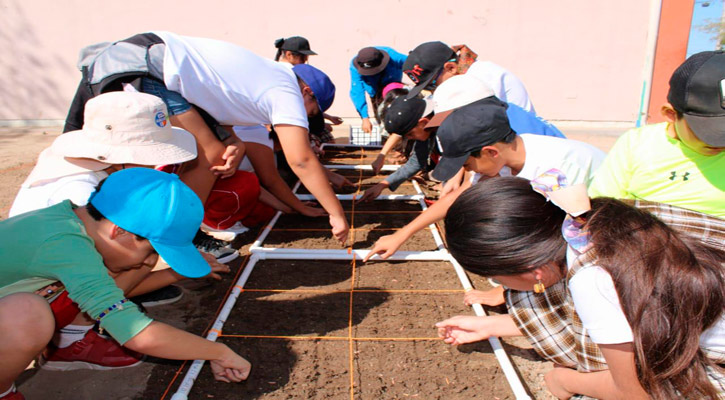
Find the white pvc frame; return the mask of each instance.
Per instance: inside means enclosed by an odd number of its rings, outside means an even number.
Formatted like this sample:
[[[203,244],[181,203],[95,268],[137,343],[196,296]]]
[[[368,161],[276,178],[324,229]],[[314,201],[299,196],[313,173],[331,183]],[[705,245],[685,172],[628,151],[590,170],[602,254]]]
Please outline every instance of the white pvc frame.
[[[343,260],[362,259],[369,254],[369,250],[354,249],[350,251],[343,249],[322,249],[276,248],[262,247],[262,244],[278,220],[282,213],[278,211],[250,248],[251,257],[206,337],[210,342],[216,340],[239,295],[258,261],[268,259],[286,259]],[[436,225],[432,223],[429,227],[438,249],[434,251],[398,251],[384,261],[397,260],[445,261],[451,262],[465,291],[473,290],[472,285],[461,265],[454,259],[446,249]],[[531,400],[498,337],[490,337],[488,340],[515,397],[520,400]],[[194,383],[200,372],[205,360],[194,360],[171,400],[187,400]],[[376,200],[386,201],[405,200],[418,200],[422,209],[426,211],[425,196],[417,182],[412,181],[418,195],[395,195],[379,196]],[[325,165],[326,168],[363,170],[372,168],[369,166],[355,166]],[[323,144],[322,148],[329,147],[349,147],[371,149],[378,149],[382,146],[338,145]],[[480,304],[473,304],[472,308],[477,316],[486,316],[486,312]],[[336,195],[341,200],[356,200],[356,195]],[[394,165],[385,165],[383,171],[396,170],[400,166]],[[311,200],[315,198],[311,195],[296,195],[302,200]],[[299,181],[292,190],[296,192],[300,185]],[[374,256],[369,260],[380,260],[379,256]]]

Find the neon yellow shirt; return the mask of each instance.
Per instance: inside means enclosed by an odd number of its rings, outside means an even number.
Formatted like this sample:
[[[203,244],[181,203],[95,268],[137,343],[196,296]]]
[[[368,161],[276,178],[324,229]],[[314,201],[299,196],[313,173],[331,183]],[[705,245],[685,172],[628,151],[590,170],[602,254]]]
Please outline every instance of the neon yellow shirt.
[[[610,197],[632,199],[640,199],[669,204],[715,216],[725,219],[725,152],[714,156],[705,156],[693,151],[677,140],[670,138],[667,134],[668,123],[660,123],[630,130],[620,137],[597,172],[589,188],[590,197]]]

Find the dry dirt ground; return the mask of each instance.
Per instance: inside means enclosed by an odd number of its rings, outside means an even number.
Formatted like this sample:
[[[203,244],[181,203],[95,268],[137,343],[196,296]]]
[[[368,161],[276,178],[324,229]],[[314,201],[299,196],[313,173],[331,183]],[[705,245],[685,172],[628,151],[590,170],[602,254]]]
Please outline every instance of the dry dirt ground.
[[[365,399],[418,397],[422,399],[437,398],[511,398],[493,361],[480,370],[480,375],[499,377],[490,382],[478,379],[461,382],[446,379],[446,386],[450,386],[446,396],[430,393],[443,384],[420,377],[413,371],[403,378],[415,383],[414,387],[406,389],[405,384],[385,381],[396,362],[405,370],[433,360],[436,369],[445,368],[441,360],[464,361],[466,366],[481,366],[479,356],[491,356],[489,348],[479,346],[446,349],[423,342],[410,348],[411,344],[395,342],[389,345],[361,342],[356,348],[354,381],[357,385],[354,398]],[[192,399],[225,398],[322,398],[326,399],[349,398],[349,378],[345,363],[338,368],[333,364],[348,359],[346,343],[331,342],[322,348],[302,341],[284,345],[257,342],[249,337],[233,343],[233,347],[258,349],[249,356],[256,363],[299,365],[303,370],[262,373],[254,380],[260,384],[254,390],[248,385],[235,390],[231,386],[216,394],[207,369],[202,370],[198,388],[192,392]],[[138,367],[114,371],[86,371],[52,372],[29,368],[17,382],[19,389],[30,399],[149,399],[170,398],[170,394],[163,395],[181,363],[152,359]],[[25,129],[0,128],[0,219],[5,218],[19,186],[31,170],[38,153],[50,144],[60,131],[59,127]],[[205,331],[222,298],[234,281],[233,276],[240,269],[241,259],[230,263],[234,271],[220,283],[192,282],[184,284],[185,297],[176,304],[149,309],[151,316],[199,334]],[[537,358],[523,340],[506,341],[506,348],[536,398],[550,398],[543,388],[543,375],[551,366]],[[416,302],[404,294],[382,298],[371,297],[364,311],[358,316],[356,330],[379,329],[374,325],[365,324],[384,324],[389,318],[381,304],[410,304]],[[609,149],[619,133],[605,130],[564,131],[568,137],[589,142],[605,150]],[[377,237],[388,232],[375,230],[356,237],[356,248],[368,248]],[[332,246],[326,232],[303,239],[310,247],[325,248]],[[260,309],[265,301],[243,312],[240,319],[262,318],[270,314]],[[270,245],[281,246],[300,237],[284,237],[288,232],[281,231],[270,237]],[[337,326],[303,326],[299,329],[308,333],[336,333]],[[337,276],[309,286],[326,287],[327,283],[334,286],[346,281],[349,277]],[[436,301],[441,307],[459,303],[459,294],[453,299],[446,298]],[[246,235],[238,243],[243,256],[252,236]],[[422,326],[413,326],[416,336],[432,336]],[[424,360],[410,359],[410,353],[428,355]],[[284,387],[293,380],[302,381],[301,386]],[[347,130],[344,126],[335,136],[346,137]],[[422,237],[413,241],[424,247],[428,245]],[[280,299],[291,294],[276,294],[282,302],[300,299]],[[335,389],[327,393],[320,393],[319,386]],[[391,228],[397,228],[402,221],[388,222]],[[478,391],[474,389],[485,385],[493,391]],[[365,285],[386,286],[373,280]],[[319,311],[314,305],[307,310],[313,314]],[[432,320],[448,315],[433,313]],[[405,311],[417,316],[420,310],[416,309]],[[251,296],[250,301],[259,300],[262,296]],[[413,392],[427,387],[430,392]],[[452,378],[456,371],[445,370]],[[289,333],[300,333],[298,329]],[[396,327],[394,323],[386,328]]]

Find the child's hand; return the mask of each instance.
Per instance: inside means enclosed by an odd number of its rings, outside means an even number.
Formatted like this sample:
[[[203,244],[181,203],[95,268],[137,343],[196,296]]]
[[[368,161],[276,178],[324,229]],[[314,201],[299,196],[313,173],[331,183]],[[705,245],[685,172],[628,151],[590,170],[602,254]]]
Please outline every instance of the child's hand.
[[[454,345],[460,345],[480,341],[489,338],[491,335],[488,324],[487,317],[471,316],[456,316],[440,322],[435,325],[438,329],[438,334],[446,343]]]
[[[357,201],[357,203],[366,202],[370,202],[376,199],[380,194],[387,186],[382,182],[381,182],[367,189],[363,194]]]
[[[319,217],[327,215],[327,212],[323,209],[319,207],[312,206],[308,204],[305,204],[303,208],[300,210],[300,214],[310,217]]]
[[[490,306],[496,306],[504,304],[505,300],[503,295],[504,291],[503,287],[500,286],[492,289],[483,291],[479,290],[471,290],[465,293],[464,298],[464,304],[470,306],[473,304],[478,304]]]
[[[343,123],[343,119],[337,116],[327,115],[325,115],[325,118],[329,120],[333,125],[339,125]]]
[[[547,373],[544,377],[547,388],[553,395],[559,399],[570,399],[575,393],[570,392],[564,388],[564,383],[567,379],[567,375],[574,370],[555,364],[555,368]]]
[[[404,242],[405,241],[404,237],[401,241],[401,238],[395,234],[390,235],[386,235],[379,238],[365,258],[364,257],[363,262],[367,262],[373,255],[378,254],[381,259],[386,259],[395,253]]]
[[[363,118],[362,121],[361,128],[364,133],[370,133],[372,130],[372,124],[369,118]]]
[[[355,187],[356,185],[354,184],[345,177],[339,174],[332,172],[330,172],[328,176],[330,182],[335,189],[339,190],[345,187]]]
[[[223,165],[213,166],[210,169],[213,173],[221,178],[227,178],[232,176],[236,171],[244,156],[246,150],[244,144],[241,140],[233,141],[226,146],[225,150],[222,156],[222,160],[225,162]]]
[[[227,351],[224,357],[218,360],[211,360],[210,365],[213,373],[214,379],[228,383],[233,382],[239,382],[243,380],[246,380],[251,370],[251,364],[245,359],[235,353],[227,347]]]
[[[349,226],[344,214],[342,216],[338,216],[330,215],[329,219],[333,236],[343,244],[343,247],[346,243],[349,231]]]
[[[230,273],[230,268],[228,265],[219,263],[213,255],[203,252],[199,252],[204,258],[206,262],[210,265],[211,269],[211,273],[207,275],[203,278],[210,278],[216,280],[221,280],[222,278],[219,273]]]

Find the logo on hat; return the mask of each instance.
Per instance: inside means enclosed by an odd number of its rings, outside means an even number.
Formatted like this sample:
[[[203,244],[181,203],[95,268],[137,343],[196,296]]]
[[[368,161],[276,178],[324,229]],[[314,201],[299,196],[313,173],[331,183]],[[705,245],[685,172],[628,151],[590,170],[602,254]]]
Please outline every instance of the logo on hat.
[[[158,111],[156,115],[155,116],[155,122],[158,127],[165,127],[167,123],[167,118],[166,114],[162,111]]]
[[[415,84],[418,84],[420,75],[424,72],[424,69],[417,64],[412,68],[414,69],[404,71],[409,77]]]

